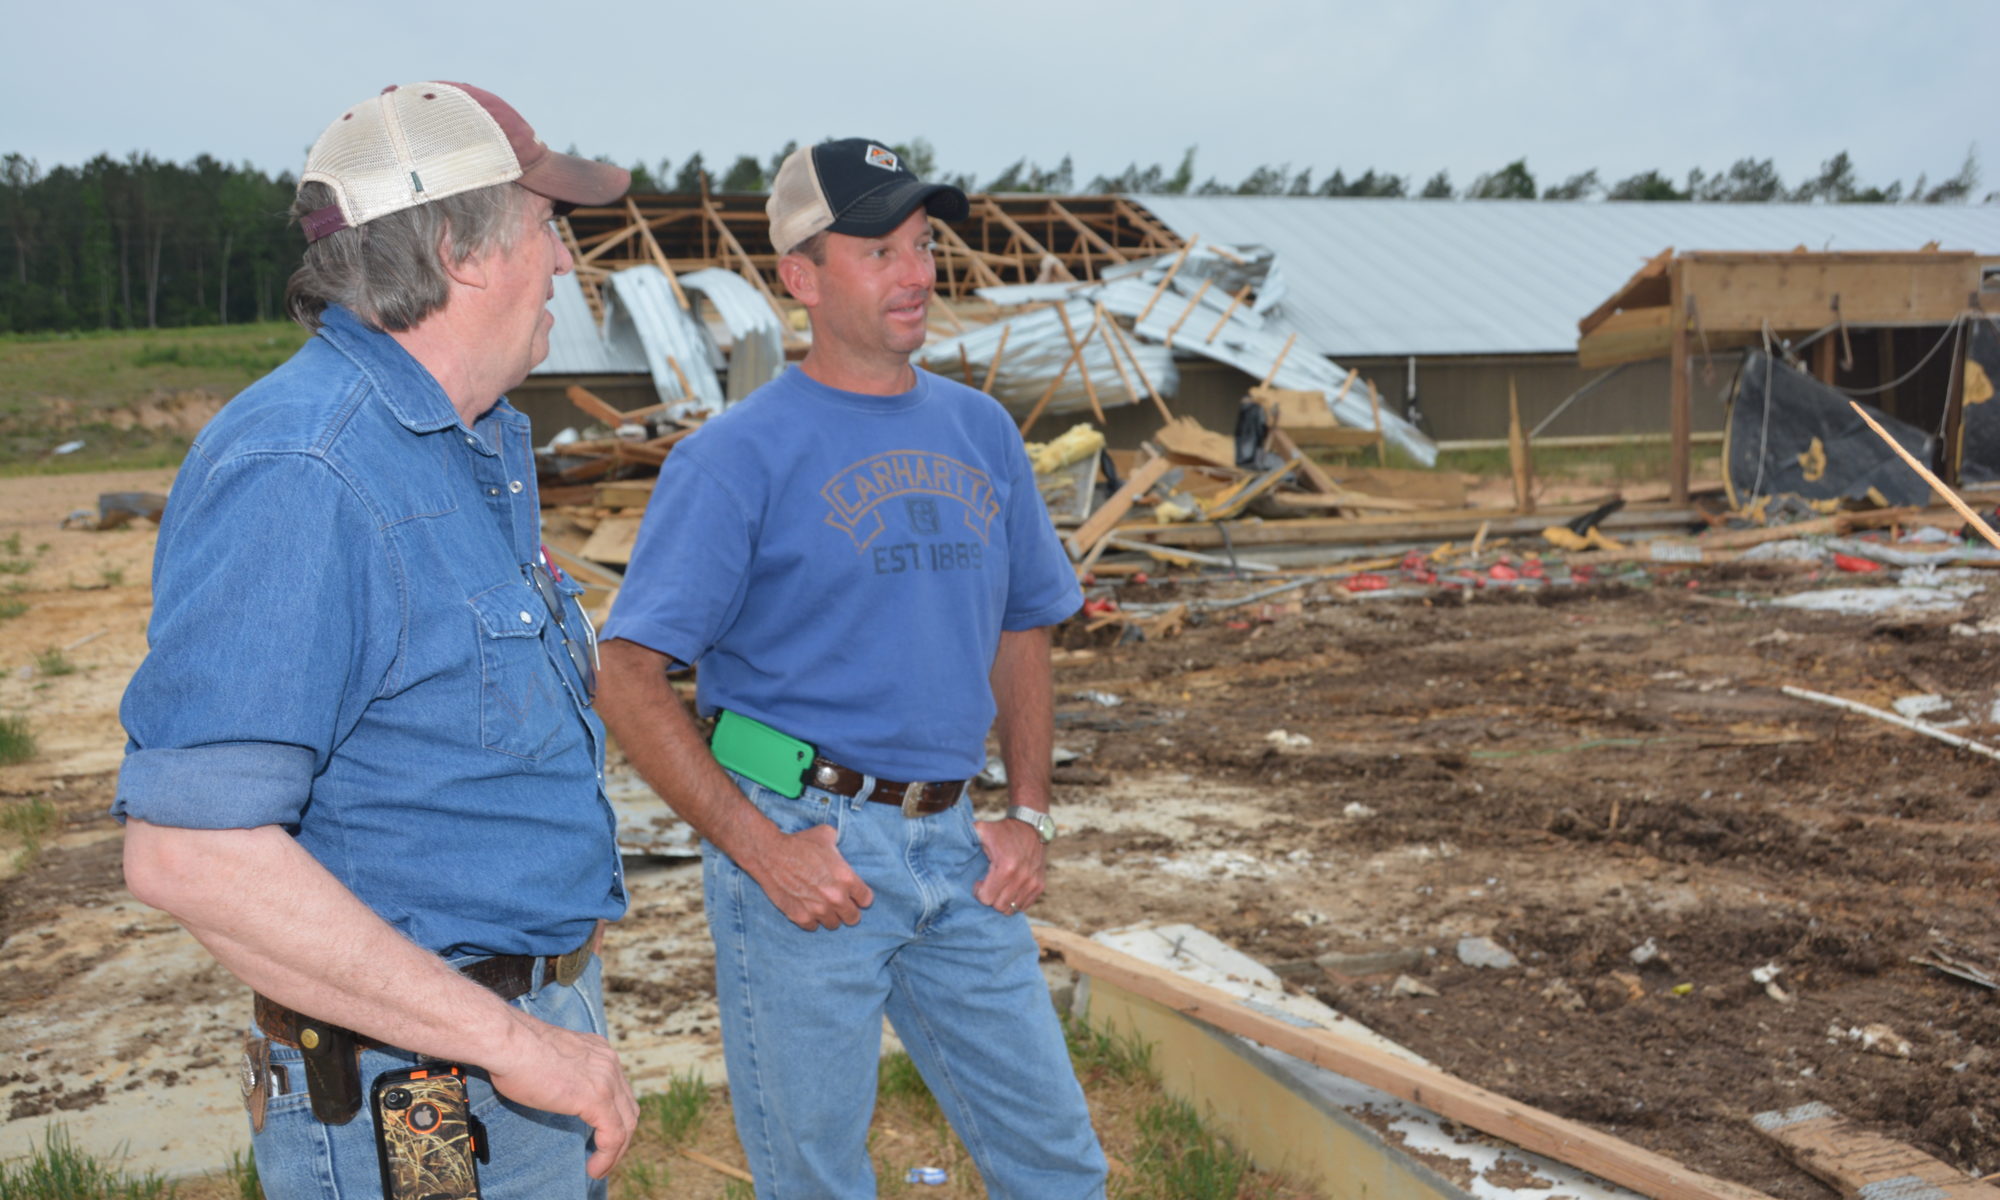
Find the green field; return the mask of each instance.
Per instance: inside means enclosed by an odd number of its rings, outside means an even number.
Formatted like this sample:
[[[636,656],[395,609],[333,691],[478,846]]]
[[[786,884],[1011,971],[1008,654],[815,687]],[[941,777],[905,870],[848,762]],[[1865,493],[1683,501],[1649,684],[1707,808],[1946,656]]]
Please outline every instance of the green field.
[[[193,431],[182,412],[195,406],[190,392],[226,399],[287,359],[305,341],[306,332],[290,322],[125,332],[0,335],[0,476],[176,465]],[[84,441],[83,449],[61,456],[50,455],[54,447],[70,441]]]

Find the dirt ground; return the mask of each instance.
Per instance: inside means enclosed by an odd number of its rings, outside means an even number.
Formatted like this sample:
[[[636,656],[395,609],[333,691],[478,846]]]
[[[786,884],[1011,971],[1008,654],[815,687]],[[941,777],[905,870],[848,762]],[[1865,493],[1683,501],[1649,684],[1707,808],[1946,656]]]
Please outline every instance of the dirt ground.
[[[1143,921],[1193,921],[1279,969],[1288,979],[1466,1079],[1786,1200],[1831,1196],[1754,1132],[1752,1114],[1817,1101],[1977,1175],[2000,1171],[2000,1012],[1992,992],[1909,961],[1938,946],[1992,970],[2000,961],[1993,921],[2000,846],[1994,760],[1780,693],[1787,684],[1882,706],[1914,692],[1945,696],[1966,737],[1994,742],[2000,593],[1979,593],[1954,611],[1856,616],[1768,607],[1764,599],[1834,583],[1788,567],[1733,565],[1611,575],[1589,586],[1367,599],[1324,585],[1214,616],[1164,640],[1112,645],[1112,633],[1065,629],[1057,666],[1058,744],[1079,757],[1061,771],[1051,887],[1036,916],[1084,932]],[[0,481],[0,538],[22,531],[26,612],[0,624],[0,714],[26,713],[43,747],[35,761],[0,769],[0,806],[52,800],[66,821],[32,861],[1,879],[0,1154],[13,1153],[49,1119],[119,1113],[137,1166],[168,1164],[191,1136],[165,1114],[196,1107],[232,1130],[230,1067],[247,1003],[175,927],[122,892],[110,801],[119,747],[115,699],[142,651],[150,529],[95,533],[56,530],[57,519],[102,491],[164,486],[166,476]],[[611,1016],[643,1092],[686,1064],[714,1064],[714,1016],[696,870],[672,859],[634,862],[634,910],[610,943]],[[1474,968],[1459,961],[1461,938],[1487,936],[1519,959],[1513,967]],[[1126,603],[1226,594],[1224,588],[1156,583],[1125,586]],[[22,673],[38,652],[85,639],[67,676]],[[211,1169],[228,1151],[201,1144]]]

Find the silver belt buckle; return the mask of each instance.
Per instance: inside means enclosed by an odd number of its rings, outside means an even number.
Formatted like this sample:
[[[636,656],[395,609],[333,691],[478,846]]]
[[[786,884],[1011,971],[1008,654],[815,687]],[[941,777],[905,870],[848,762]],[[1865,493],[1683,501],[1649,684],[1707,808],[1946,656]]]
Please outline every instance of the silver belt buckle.
[[[554,979],[561,985],[566,987],[574,985],[584,972],[592,955],[592,947],[593,937],[575,949],[556,958],[554,966]]]
[[[920,810],[927,784],[921,782],[911,782],[904,785],[901,807],[904,818],[913,819],[924,815]]]

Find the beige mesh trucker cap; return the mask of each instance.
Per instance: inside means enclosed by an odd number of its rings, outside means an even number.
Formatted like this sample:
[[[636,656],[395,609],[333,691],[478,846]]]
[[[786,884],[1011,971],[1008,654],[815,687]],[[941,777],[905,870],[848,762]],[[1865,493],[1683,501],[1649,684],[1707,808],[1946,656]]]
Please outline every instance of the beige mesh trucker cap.
[[[949,184],[925,184],[884,144],[863,138],[847,138],[796,150],[781,164],[766,205],[774,247],[784,255],[821,230],[859,236],[878,236],[894,229],[920,204],[932,215],[949,222],[965,218],[969,204],[963,191]]]
[[[516,181],[529,190],[564,205],[606,205],[627,191],[631,175],[623,168],[551,151],[512,107],[492,93],[464,83],[422,82],[388,87],[380,94],[350,108],[324,131],[310,151],[300,182],[323,182],[335,192],[336,203],[307,215],[301,222],[309,243],[340,229],[359,226],[378,217],[466,191]]]

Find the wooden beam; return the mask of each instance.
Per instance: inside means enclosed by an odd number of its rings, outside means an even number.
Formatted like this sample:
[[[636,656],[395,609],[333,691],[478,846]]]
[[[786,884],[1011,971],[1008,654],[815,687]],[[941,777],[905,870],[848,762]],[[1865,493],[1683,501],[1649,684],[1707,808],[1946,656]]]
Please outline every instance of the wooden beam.
[[[1025,246],[1037,257],[1038,263],[1053,259],[1056,270],[1060,272],[1064,280],[1074,282],[1076,278],[1059,257],[1052,254],[1024,228],[1017,223],[995,202],[989,197],[985,202],[982,215],[997,222]]]
[[[1516,381],[1510,373],[1509,382],[1509,453],[1516,512],[1531,515],[1535,510],[1533,487],[1533,468],[1530,447],[1520,419]]]
[[[1143,322],[1182,266],[1191,250],[1199,240],[1198,236],[1191,239],[1183,246],[1166,273],[1135,320],[1135,327]]]
[[[1140,230],[1147,244],[1154,248],[1154,253],[1167,252],[1183,245],[1178,235],[1151,216],[1122,197],[1115,197],[1113,203],[1113,211]],[[1198,237],[1188,239],[1187,245],[1191,245]]]
[[[1212,344],[1215,339],[1226,325],[1236,309],[1244,302],[1251,290],[1251,284],[1245,284],[1234,296],[1220,318],[1205,339],[1205,344]]]
[[[1291,435],[1282,427],[1273,427],[1269,434],[1268,445],[1272,452],[1284,458],[1298,461],[1301,476],[1307,481],[1310,491],[1328,495],[1336,494],[1344,490],[1321,466],[1304,453]]]
[[[1280,353],[1275,359],[1266,375],[1261,382],[1260,386],[1269,387],[1289,354],[1296,340],[1297,334],[1295,330],[1288,337]],[[1351,383],[1354,374],[1350,371],[1349,382]],[[1344,396],[1346,389],[1345,385],[1341,391]]]
[[[1056,308],[1077,365],[1078,371],[1093,412],[1101,427],[1106,423],[1103,411],[1085,356],[1085,348],[1097,329],[1097,317],[1093,315],[1093,323],[1083,339],[1078,339],[1068,316],[1066,302],[1056,304]]]
[[[1175,419],[1140,363],[1130,340],[1123,329],[1105,313],[1100,302],[1097,307],[1100,317],[1117,338],[1140,381],[1160,412],[1162,420],[1170,422]]]
[[[1659,1200],[1770,1200],[1756,1190],[1701,1174],[1681,1164],[1578,1123],[1547,1113],[1359,1040],[1324,1029],[1298,1026],[1252,1009],[1232,995],[1059,928],[1037,925],[1033,931],[1043,947],[1060,955],[1070,967],[1190,1017],[1378,1089],[1446,1117]]]
[[[1084,223],[1056,200],[1050,199],[1048,203],[1051,212],[1071,227],[1081,239],[1115,262],[1121,264],[1129,261],[1119,250]]]
[[[1002,332],[987,370],[978,390],[990,395],[1011,331],[1011,323],[1002,325]]]
[[[1964,393],[1968,326],[1962,322],[1956,328],[1950,362],[1939,452],[1942,459],[1938,473],[1947,487],[1958,487],[1963,451],[1964,419]]]
[[[1122,361],[1118,344],[1110,327],[1111,320],[1105,313],[1100,302],[1094,306],[1094,318],[1098,323],[1099,335],[1105,344],[1111,361],[1120,378],[1121,384],[1127,395],[1129,403],[1137,404],[1140,398]]]
[[[1072,561],[1083,560],[1130,510],[1171,468],[1171,463],[1163,456],[1155,456],[1131,471],[1120,488],[1081,525],[1072,534],[1065,544]]]
[[[1828,1184],[1849,1200],[1874,1194],[1923,1197],[1927,1200],[1992,1200],[1994,1188],[1907,1144],[1898,1142],[1855,1123],[1824,1103],[1814,1102],[1792,1108],[1757,1114],[1751,1121],[1761,1134],[1776,1144],[1802,1169]]]
[[[1672,247],[1668,247],[1650,259],[1604,302],[1578,322],[1580,336],[1590,334],[1615,313],[1645,303],[1658,304],[1656,294],[1669,268],[1674,252]]]
[[[1175,335],[1191,314],[1197,309],[1202,298],[1212,285],[1213,280],[1205,279],[1191,298],[1183,312],[1170,326],[1165,338],[1166,343],[1170,346]]]
[[[935,237],[966,259],[974,274],[984,286],[1003,286],[1004,282],[986,263],[984,254],[970,246],[951,226],[932,216],[930,223]]]
[[[588,390],[578,385],[572,385],[566,389],[565,395],[575,407],[614,431],[621,426],[630,422],[628,416]]]
[[[665,276],[680,308],[684,311],[691,311],[691,304],[678,282],[671,264],[655,237],[652,229],[642,216],[635,201],[627,195],[626,206],[633,221],[637,224],[643,240],[654,263]]]
[[[1677,506],[1686,506],[1690,494],[1692,411],[1692,386],[1687,314],[1688,302],[1684,271],[1669,267],[1670,295],[1668,307],[1671,326],[1669,357],[1670,387],[1669,431],[1671,435],[1669,477],[1671,503]]]
[[[1386,440],[1383,430],[1381,407],[1379,393],[1371,378],[1367,383],[1369,393],[1378,460],[1378,466],[1387,468]]]

